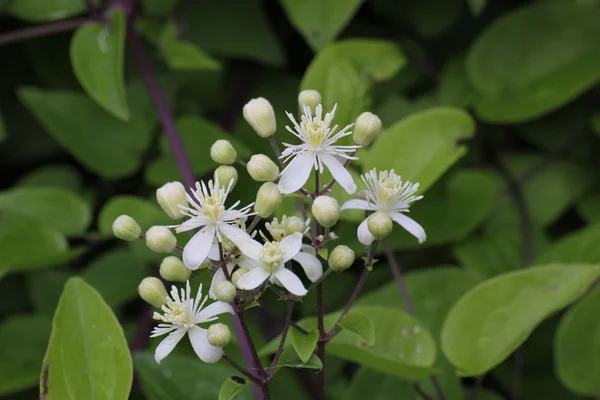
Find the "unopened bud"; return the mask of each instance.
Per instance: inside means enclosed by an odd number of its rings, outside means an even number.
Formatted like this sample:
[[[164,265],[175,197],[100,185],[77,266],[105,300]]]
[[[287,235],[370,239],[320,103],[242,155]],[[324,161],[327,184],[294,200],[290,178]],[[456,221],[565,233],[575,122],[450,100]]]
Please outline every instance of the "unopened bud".
[[[185,282],[191,277],[192,271],[185,266],[181,259],[175,256],[167,256],[161,263],[159,273],[164,280],[174,282]]]
[[[180,219],[184,216],[181,212],[179,205],[183,206],[187,206],[186,191],[182,183],[176,181],[167,183],[156,191],[156,197],[159,204],[168,216],[173,219]]]
[[[237,157],[237,153],[235,149],[229,141],[221,139],[222,140],[218,140],[211,146],[210,153],[212,160],[219,164],[224,164],[229,165],[234,163]]]
[[[177,239],[173,234],[167,227],[163,226],[152,226],[146,233],[146,245],[153,251],[160,253],[168,253],[172,252],[175,248],[177,244]]]
[[[208,342],[213,346],[220,347],[224,347],[229,343],[231,338],[231,334],[230,330],[226,325],[221,323],[217,323],[210,326],[207,332]]]
[[[316,108],[322,101],[321,96],[319,92],[315,90],[304,90],[299,93],[298,98],[298,102],[302,113],[304,113],[304,106],[307,106],[314,112]]]
[[[311,209],[313,215],[317,221],[323,226],[327,228],[331,227],[336,224],[339,218],[340,213],[340,209],[339,204],[336,199],[328,196],[318,196],[314,201]]]
[[[333,250],[329,256],[328,261],[329,266],[332,270],[337,272],[345,270],[349,268],[354,263],[355,259],[355,254],[353,250],[348,247],[344,245],[337,245]]]
[[[285,230],[286,235],[291,235],[295,233],[302,233],[306,230],[306,226],[304,222],[301,218],[293,216],[286,219]]]
[[[270,216],[281,204],[283,200],[283,195],[278,189],[276,184],[272,182],[265,182],[259,189],[257,193],[256,201],[254,207],[254,211],[262,218],[266,218]]]
[[[239,268],[232,274],[231,279],[234,285],[238,286],[237,285],[238,280],[247,273],[248,273],[249,270],[246,268]]]
[[[261,182],[274,181],[278,177],[279,173],[279,168],[270,158],[265,155],[261,154],[254,154],[250,159],[247,164],[247,170],[250,176],[255,180]]]
[[[166,303],[168,295],[166,290],[162,282],[158,278],[152,277],[146,277],[141,282],[138,287],[138,293],[142,299],[156,308],[159,308]]]
[[[115,219],[112,225],[112,230],[115,236],[120,239],[128,241],[132,241],[138,239],[141,233],[141,228],[134,219],[127,215],[121,215]]]
[[[214,178],[219,181],[219,185],[222,187],[228,187],[231,181],[233,180],[232,187],[237,183],[238,175],[238,171],[232,166],[226,165],[222,165],[215,169],[214,174]]]
[[[368,217],[367,224],[368,229],[375,239],[383,239],[387,237],[391,232],[393,227],[393,222],[391,218],[388,213],[382,211],[378,211]]]
[[[250,100],[243,108],[243,115],[245,119],[258,135],[264,138],[268,138],[274,134],[276,130],[276,123],[274,111],[272,105],[265,98],[260,97]]]
[[[357,119],[355,123],[353,136],[354,142],[358,145],[362,146],[366,146],[370,144],[380,133],[382,129],[382,123],[379,117],[372,113],[368,112],[363,112]]]
[[[233,283],[225,280],[221,282],[215,287],[214,292],[215,296],[217,300],[229,303],[235,299],[237,290]]]

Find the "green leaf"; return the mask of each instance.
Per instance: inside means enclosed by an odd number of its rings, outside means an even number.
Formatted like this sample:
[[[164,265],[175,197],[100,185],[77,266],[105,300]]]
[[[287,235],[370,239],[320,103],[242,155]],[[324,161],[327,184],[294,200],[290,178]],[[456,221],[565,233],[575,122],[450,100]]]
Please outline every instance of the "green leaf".
[[[338,324],[340,326],[346,330],[355,334],[361,338],[369,346],[373,346],[375,343],[375,328],[372,321],[369,316],[359,311],[349,311]]]
[[[477,17],[478,16],[483,12],[486,6],[487,2],[487,0],[467,0],[467,4],[472,15]]]
[[[436,95],[436,99],[439,105],[467,108],[471,106],[477,96],[466,74],[466,59],[462,56],[456,56],[448,61],[444,66],[441,77],[441,81]]]
[[[600,263],[600,249],[598,245],[600,238],[600,223],[596,223],[579,230],[563,235],[560,239],[553,243],[551,247],[534,260],[534,264],[542,265],[553,263]]]
[[[81,188],[81,178],[76,169],[67,165],[46,165],[30,172],[24,176],[18,181],[17,185],[23,187],[49,187],[60,188],[75,191]]]
[[[124,73],[124,53],[126,26],[124,13],[120,8],[113,8],[107,25],[97,22],[89,22],[77,29],[71,41],[70,56],[75,75],[86,92],[102,107],[115,116],[125,121],[129,120],[130,115],[125,92]]]
[[[170,68],[177,70],[216,70],[220,68],[220,64],[194,44],[188,41],[178,39],[177,34],[177,28],[174,22],[170,21],[165,25],[160,34],[158,40],[158,45],[160,52]]]
[[[299,30],[313,50],[318,51],[330,42],[335,39],[340,32],[350,21],[361,4],[361,0],[306,0],[302,1],[292,0],[283,0],[281,3],[288,17],[295,28]]]
[[[38,22],[58,20],[70,17],[82,13],[86,8],[84,1],[74,0],[13,0],[8,7],[8,13],[15,17],[28,21],[34,22]]]
[[[441,336],[442,349],[450,362],[457,367],[459,374],[465,376],[476,376],[486,373],[505,359],[520,345],[524,342],[538,324],[550,315],[576,300],[600,274],[600,265],[569,264],[565,265],[556,264],[531,268],[501,275],[481,283],[466,294],[452,307],[445,321]]]
[[[31,188],[16,188],[8,191],[0,192],[0,211],[25,218],[32,223],[39,224],[55,229],[69,235],[75,235],[84,233],[91,222],[91,211],[88,204],[71,191],[58,188]]]
[[[4,344],[0,348],[0,394],[4,395],[26,389],[35,386],[38,380],[44,354],[50,332],[50,321],[47,317],[32,315],[12,315],[0,324],[0,341]]]
[[[121,326],[109,307],[95,290],[79,278],[71,278],[66,284],[53,319],[53,329],[44,362],[44,368],[48,373],[42,375],[41,388],[47,388],[46,400],[61,400],[93,398],[98,399],[124,399],[128,398],[133,376],[131,357]]]
[[[324,367],[321,361],[315,354],[311,354],[309,358],[306,362],[301,360],[295,350],[291,348],[285,348],[282,352],[275,368],[286,367],[294,368],[298,368],[315,369],[320,370]]]
[[[148,15],[159,18],[163,18],[167,17],[173,13],[175,8],[180,4],[182,0],[141,0],[141,6],[144,11],[143,15]]]
[[[218,396],[218,400],[233,400],[238,394],[249,382],[244,379],[236,376],[232,376],[224,381],[220,388]]]
[[[596,286],[577,304],[570,309],[562,319],[556,332],[555,341],[555,367],[558,375],[563,384],[571,391],[583,396],[596,397],[600,395],[600,383],[597,378],[600,374],[600,366],[597,361],[600,357],[600,321],[597,317],[600,313],[600,286]]]
[[[308,330],[308,334],[304,334],[293,327],[291,327],[289,333],[290,338],[292,345],[302,362],[308,362],[315,350],[318,340],[319,334],[317,329]]]
[[[43,270],[41,271],[34,271],[27,273],[26,280],[28,296],[30,301],[37,313],[49,316],[51,318],[54,313],[64,286],[64,285],[71,275],[70,273],[58,270]]]
[[[389,400],[393,399],[412,400],[418,400],[422,398],[414,391],[414,384],[408,381],[401,379],[396,376],[387,374],[364,367],[360,367],[354,375],[342,398],[346,400],[362,400],[366,399],[375,400]]]
[[[506,14],[488,26],[476,40],[469,53],[467,61],[468,76],[481,97],[475,108],[479,118],[489,121],[514,123],[529,120],[549,112],[567,103],[600,80],[600,45],[595,39],[600,33],[600,10],[588,7],[582,7],[572,2],[559,2],[550,1],[535,3]]]
[[[475,124],[472,118],[465,112],[459,109],[446,107],[438,107],[411,115],[383,131],[378,139],[366,153],[364,157],[363,172],[375,168],[382,170],[394,169],[402,175],[402,179],[419,182],[421,194],[456,162],[465,155],[467,150],[466,146],[459,144],[457,140],[471,137],[475,131]]]
[[[581,200],[577,205],[577,210],[580,215],[588,222],[600,222],[600,193],[593,193]]]
[[[127,195],[113,197],[106,203],[100,212],[98,219],[98,226],[100,234],[104,236],[113,236],[112,229],[112,225],[115,219],[121,215],[130,215],[144,230],[149,228],[154,225],[167,224],[171,221],[162,209],[154,202],[141,198]]]

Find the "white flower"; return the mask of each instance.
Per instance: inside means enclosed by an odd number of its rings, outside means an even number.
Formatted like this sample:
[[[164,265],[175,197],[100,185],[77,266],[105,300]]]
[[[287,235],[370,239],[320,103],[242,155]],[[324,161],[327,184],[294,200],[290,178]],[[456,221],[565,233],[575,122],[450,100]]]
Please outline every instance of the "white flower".
[[[377,177],[376,169],[373,169],[361,177],[367,187],[366,195],[368,199],[364,200],[355,199],[347,201],[342,205],[341,210],[350,209],[356,209],[372,211],[381,211],[386,213],[397,223],[418,239],[419,243],[423,243],[426,239],[426,234],[423,228],[416,222],[412,219],[400,213],[403,212],[408,212],[409,204],[420,199],[424,196],[414,196],[414,193],[420,188],[418,183],[413,184],[408,181],[403,183],[400,176],[396,174],[393,169],[389,171],[381,171]],[[371,244],[375,239],[368,229],[367,218],[358,226],[358,238],[361,243],[367,246]]]
[[[300,125],[295,119],[291,113],[287,113],[294,126],[294,130],[286,125],[286,129],[302,141],[300,145],[283,144],[287,147],[280,156],[287,161],[293,159],[282,172],[278,186],[281,193],[286,194],[292,193],[302,188],[308,179],[312,168],[322,173],[325,165],[329,170],[335,180],[350,194],[354,194],[357,188],[350,174],[346,169],[341,160],[348,159],[358,159],[347,154],[352,153],[362,146],[352,145],[343,146],[334,144],[338,139],[353,134],[349,130],[353,125],[352,123],[336,133],[337,125],[329,128],[335,113],[336,107],[322,119],[322,106],[320,103],[316,108],[315,116],[313,118],[310,106],[304,105]]]
[[[225,313],[233,314],[234,310],[228,303],[218,301],[203,308],[209,297],[202,298],[202,285],[200,285],[196,298],[191,297],[190,281],[186,281],[186,290],[179,293],[176,287],[172,285],[171,296],[162,307],[164,314],[155,312],[153,318],[162,322],[152,331],[151,338],[168,334],[161,342],[155,350],[155,359],[158,364],[169,354],[183,337],[187,333],[194,350],[201,360],[208,363],[215,363],[222,357],[222,348],[209,344],[207,336],[207,330],[196,325],[211,322],[218,319],[217,315]]]
[[[192,230],[197,228],[201,228],[189,241],[183,250],[183,261],[188,268],[195,270],[205,261],[215,238],[219,241],[223,241],[223,236],[248,235],[235,224],[239,221],[247,219],[248,215],[254,215],[250,211],[251,204],[239,210],[234,209],[240,204],[239,200],[228,209],[225,208],[225,202],[234,182],[232,179],[227,186],[221,187],[216,179],[208,182],[208,187],[202,182],[196,184],[196,188],[193,192],[193,196],[185,194],[190,207],[180,206],[182,213],[190,218],[179,225],[173,226],[178,233]]]
[[[284,238],[279,242],[267,242],[263,245],[253,239],[240,241],[236,244],[243,254],[238,261],[238,265],[250,270],[237,281],[238,288],[245,290],[253,290],[260,286],[269,278],[269,282],[280,284],[293,294],[297,296],[304,296],[307,292],[300,279],[290,270],[285,267],[285,263],[293,259],[301,264],[307,275],[313,281],[317,280],[322,274],[322,266],[317,257],[307,252],[302,252],[302,233],[296,233]]]

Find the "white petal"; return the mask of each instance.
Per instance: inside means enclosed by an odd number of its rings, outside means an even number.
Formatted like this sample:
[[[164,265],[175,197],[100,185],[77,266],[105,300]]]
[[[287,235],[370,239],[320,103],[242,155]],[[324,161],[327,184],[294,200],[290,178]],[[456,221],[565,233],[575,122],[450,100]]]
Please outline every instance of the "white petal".
[[[222,348],[211,345],[208,341],[207,334],[206,330],[200,328],[194,325],[189,331],[189,338],[193,348],[195,352],[201,360],[207,363],[215,363],[221,359],[223,351]]]
[[[214,274],[212,278],[212,279],[209,291],[209,295],[211,299],[216,300],[216,296],[214,291],[217,286],[222,282],[226,280],[225,274],[221,268],[218,268]]]
[[[286,237],[280,242],[280,246],[282,250],[283,250],[285,254],[282,262],[286,262],[293,258],[301,250],[302,244],[302,237],[303,237],[302,233],[297,232],[292,235]]]
[[[396,212],[390,212],[389,214],[396,223],[397,223],[418,239],[419,243],[423,243],[426,239],[426,234],[422,226],[412,219],[408,217],[403,214]]]
[[[220,260],[220,255],[219,248],[217,244],[213,243],[209,251],[208,256],[209,259],[216,261]]]
[[[358,239],[363,245],[368,246],[372,243],[375,239],[368,229],[367,219],[365,219],[359,226],[357,232]]]
[[[180,328],[171,333],[164,339],[161,342],[157,347],[155,351],[155,359],[158,364],[166,357],[170,354],[180,340],[182,339],[186,332],[186,329]]]
[[[259,242],[255,241],[252,237],[243,230],[237,227],[223,223],[219,225],[220,231],[232,242],[236,245],[241,252],[246,255],[253,259],[260,260],[260,255],[262,251],[262,246]]]
[[[297,155],[283,171],[278,184],[279,191],[283,194],[293,193],[302,188],[307,181],[313,168],[315,157],[314,153],[310,152],[304,152],[303,154]]]
[[[237,260],[237,265],[238,265],[249,270],[252,270],[256,268],[262,267],[262,263],[259,261],[250,258],[250,257],[243,255],[241,255]]]
[[[202,310],[199,315],[197,319],[196,323],[201,323],[217,315],[228,313],[233,315],[234,311],[231,305],[225,302],[218,301],[211,304]]]
[[[237,280],[237,287],[243,290],[252,290],[258,287],[269,277],[270,273],[263,268],[261,266],[260,268],[256,268],[250,271]]]
[[[186,245],[183,252],[183,263],[190,269],[195,270],[206,260],[215,236],[215,229],[214,225],[208,225],[194,235]]]
[[[323,272],[323,268],[321,263],[317,257],[311,254],[304,252],[300,252],[295,256],[294,255],[293,260],[297,261],[303,268],[308,278],[313,282],[314,282],[322,276]]]
[[[314,255],[316,255],[316,249],[312,246],[303,244],[301,248],[301,251],[307,253]]]
[[[365,200],[357,199],[347,200],[341,207],[340,210],[341,211],[348,209],[370,210],[375,210],[375,208],[372,204]]]
[[[353,194],[357,191],[357,187],[351,175],[341,162],[333,156],[326,154],[319,154],[322,161],[327,167],[331,173],[333,177],[348,194]]]
[[[273,274],[278,281],[291,293],[297,296],[304,296],[307,292],[307,291],[299,278],[291,271],[285,268],[278,268]]]

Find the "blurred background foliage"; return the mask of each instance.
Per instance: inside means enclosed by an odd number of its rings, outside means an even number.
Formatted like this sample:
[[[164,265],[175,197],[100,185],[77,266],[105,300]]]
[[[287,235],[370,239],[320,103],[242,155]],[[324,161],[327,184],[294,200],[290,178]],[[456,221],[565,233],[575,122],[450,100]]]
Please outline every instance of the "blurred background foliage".
[[[59,297],[68,278],[80,277],[103,297],[99,297],[79,280],[70,280],[65,293],[82,293],[78,300],[98,309],[98,322],[119,329],[103,307],[110,306],[123,327],[136,372],[131,399],[174,400],[216,398],[222,382],[234,372],[227,364],[206,365],[193,358],[184,346],[158,366],[148,350],[148,327],[140,322],[147,309],[137,297],[136,287],[143,277],[156,273],[161,259],[138,242],[124,244],[112,238],[111,225],[116,216],[129,213],[145,228],[168,221],[154,200],[154,189],[181,176],[140,71],[139,38],[169,104],[196,178],[209,178],[216,165],[208,156],[210,144],[221,137],[230,140],[245,161],[256,152],[271,154],[268,142],[259,138],[241,117],[241,107],[252,97],[263,96],[272,102],[279,122],[278,141],[290,140],[284,111],[296,112],[299,89],[319,89],[327,110],[337,103],[336,123],[345,126],[367,109],[381,117],[386,129],[351,168],[356,177],[370,168],[395,169],[403,178],[420,182],[425,196],[410,212],[429,234],[423,246],[398,228],[389,240],[405,272],[416,320],[402,313],[393,335],[417,322],[428,330],[427,350],[448,400],[467,398],[473,385],[485,388],[469,398],[485,400],[514,398],[560,400],[600,397],[600,290],[596,288],[576,306],[564,311],[599,274],[597,268],[575,271],[574,264],[600,262],[600,198],[597,154],[600,149],[600,1],[594,0],[130,0],[0,0],[0,181],[0,397],[13,400],[37,398],[39,375]],[[377,348],[362,353],[352,344],[331,345],[327,359],[327,393],[331,399],[417,399],[414,371],[401,362],[382,363],[397,344],[394,337],[378,336]],[[404,308],[383,254],[356,306]],[[271,384],[274,399],[311,399],[314,373],[283,368]],[[325,282],[327,311],[342,308],[358,278],[357,267]],[[472,331],[490,315],[500,339],[483,347],[481,369],[475,358],[458,361],[478,339]],[[279,332],[281,321],[258,310],[249,311],[255,340],[260,348]],[[355,234],[361,213],[345,212],[335,232],[361,253]],[[231,198],[252,203],[258,185],[239,167],[240,179]],[[298,305],[296,320],[315,314],[313,295]],[[542,270],[490,279],[530,265],[565,264]],[[474,300],[462,302],[441,332],[450,307],[467,291]],[[485,375],[481,381],[458,378],[446,355],[469,376]],[[376,329],[388,315],[371,308]],[[508,357],[527,338],[516,364]],[[278,213],[296,213],[292,198]],[[70,315],[66,306],[55,315],[55,322]],[[464,329],[449,342],[453,324]],[[48,24],[52,33],[39,35],[38,27]],[[515,370],[523,378],[519,388],[514,387]],[[337,188],[333,191],[339,200],[350,197]],[[282,303],[266,298],[272,307],[282,309]],[[12,34],[26,29],[25,41]],[[433,396],[429,379],[421,385]]]

